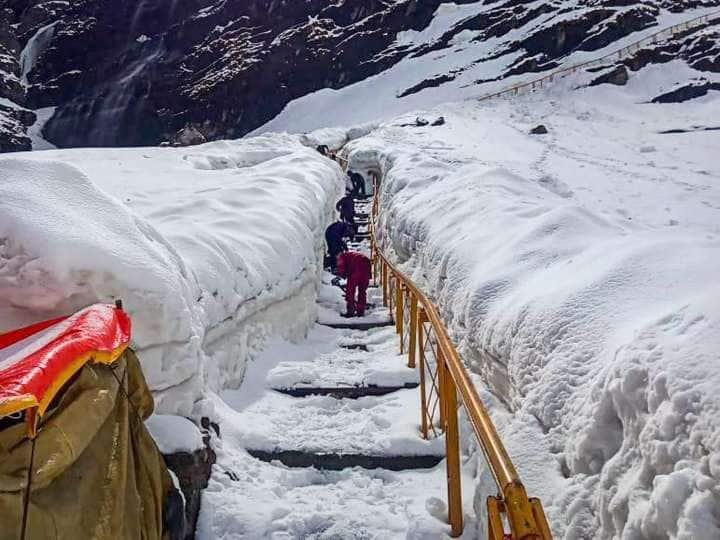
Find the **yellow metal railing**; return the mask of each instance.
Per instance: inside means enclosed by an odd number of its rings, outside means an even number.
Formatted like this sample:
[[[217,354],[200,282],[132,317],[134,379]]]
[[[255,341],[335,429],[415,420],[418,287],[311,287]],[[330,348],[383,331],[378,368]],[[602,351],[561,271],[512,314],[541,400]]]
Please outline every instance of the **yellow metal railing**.
[[[488,539],[503,540],[509,537],[515,540],[548,540],[552,538],[540,499],[529,497],[479,396],[433,302],[408,278],[390,262],[376,241],[375,226],[379,212],[378,180],[373,177],[374,192],[370,223],[374,283],[382,287],[384,304],[393,316],[400,341],[401,354],[407,354],[409,367],[420,369],[421,433],[425,439],[445,435],[448,491],[448,518],[453,537],[461,536],[463,529],[463,517],[461,491],[458,407],[463,406],[497,485],[498,493],[487,498],[488,526]],[[505,531],[505,522],[510,532]]]
[[[603,55],[587,61],[560,68],[551,72],[524,82],[516,83],[491,93],[475,98],[469,98],[478,101],[484,101],[504,96],[516,96],[528,91],[533,91],[564,77],[575,73],[580,70],[602,65],[611,60],[620,60],[636,52],[642,47],[655,44],[665,39],[669,39],[689,30],[709,23],[720,16],[720,10],[716,10],[661,29],[645,37]]]

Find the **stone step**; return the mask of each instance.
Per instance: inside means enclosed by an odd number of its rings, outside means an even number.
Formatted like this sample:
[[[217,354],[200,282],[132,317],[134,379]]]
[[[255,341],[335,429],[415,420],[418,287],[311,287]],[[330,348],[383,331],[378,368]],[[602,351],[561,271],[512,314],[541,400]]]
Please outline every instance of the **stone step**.
[[[269,371],[266,377],[267,386],[274,389],[301,389],[303,394],[345,394],[337,397],[347,397],[358,392],[368,394],[374,390],[363,390],[376,387],[397,389],[416,388],[420,380],[418,370],[407,367],[407,357],[399,354],[395,341],[397,337],[392,326],[343,337],[351,344],[360,343],[364,347],[348,349],[342,346],[314,357],[286,358]],[[343,332],[324,328],[321,332]],[[316,389],[328,390],[321,392]]]
[[[350,456],[334,467],[362,466],[375,460],[374,466],[381,466],[382,458],[390,458],[416,456],[422,460],[424,456],[444,457],[444,437],[426,440],[419,434],[419,398],[417,389],[402,389],[386,395],[361,397],[357,399],[336,399],[323,395],[313,395],[302,398],[293,397],[277,392],[268,392],[241,410],[231,412],[237,440],[249,452],[271,459],[285,459],[300,466],[332,467],[338,460],[337,456]]]
[[[394,324],[393,320],[377,321],[372,321],[364,322],[360,321],[356,322],[350,322],[354,319],[347,319],[348,322],[320,322],[321,325],[336,329],[346,329],[362,331],[366,331],[372,329],[393,326]]]
[[[394,471],[417,469],[429,469],[434,467],[443,460],[443,456],[433,455],[419,455],[401,456],[322,453],[308,453],[300,451],[284,450],[268,451],[247,449],[250,455],[260,460],[267,462],[279,461],[288,467],[296,467],[301,468],[314,467],[321,470],[332,470],[336,471],[356,467],[368,469],[384,469]]]
[[[357,350],[361,351],[366,352],[369,350],[367,344],[361,343],[351,343],[347,344],[341,345],[341,348],[349,350]]]
[[[305,397],[315,395],[324,395],[333,397],[337,399],[358,399],[362,397],[386,395],[400,390],[416,388],[420,385],[417,383],[407,383],[402,386],[387,386],[371,385],[320,387],[302,387],[280,388],[274,388],[275,391],[294,397]]]

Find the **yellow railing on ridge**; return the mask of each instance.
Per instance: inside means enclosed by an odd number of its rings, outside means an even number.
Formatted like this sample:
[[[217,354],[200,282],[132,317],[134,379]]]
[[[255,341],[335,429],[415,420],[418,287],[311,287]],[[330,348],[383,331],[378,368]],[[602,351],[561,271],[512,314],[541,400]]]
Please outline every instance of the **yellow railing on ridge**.
[[[531,80],[511,85],[498,91],[475,98],[469,98],[469,100],[484,101],[506,95],[519,95],[522,91],[540,89],[547,83],[574,73],[578,70],[602,64],[613,58],[619,60],[644,46],[656,43],[662,39],[673,37],[677,34],[709,22],[711,18],[720,17],[720,9],[664,28],[647,36],[599,57],[556,70]]]

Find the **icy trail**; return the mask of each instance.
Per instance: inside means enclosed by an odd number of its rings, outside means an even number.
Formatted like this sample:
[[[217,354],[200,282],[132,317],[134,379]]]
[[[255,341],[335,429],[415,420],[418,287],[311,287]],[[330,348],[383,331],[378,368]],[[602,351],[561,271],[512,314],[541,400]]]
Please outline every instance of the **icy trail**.
[[[399,341],[385,308],[373,308],[364,319],[342,319],[337,316],[344,306],[341,291],[329,284],[331,275],[325,274],[319,297],[320,322],[303,342],[294,344],[279,339],[249,363],[241,389],[223,392],[214,399],[222,436],[212,441],[219,457],[208,488],[204,493],[197,536],[202,539],[220,538],[287,539],[376,538],[439,539],[447,535],[445,500],[444,439],[425,441],[419,436],[420,407],[417,370],[405,367],[405,358],[398,353]],[[332,326],[373,322],[377,327],[366,331],[332,328]],[[475,538],[474,522],[469,521],[464,538]],[[370,302],[378,303],[379,290],[370,288]],[[348,389],[356,395],[349,399]]]

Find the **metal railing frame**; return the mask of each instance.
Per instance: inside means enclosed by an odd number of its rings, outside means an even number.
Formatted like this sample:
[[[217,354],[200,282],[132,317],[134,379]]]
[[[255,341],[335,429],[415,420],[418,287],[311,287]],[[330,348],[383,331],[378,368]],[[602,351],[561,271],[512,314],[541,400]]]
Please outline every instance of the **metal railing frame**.
[[[579,70],[603,64],[612,59],[619,60],[647,45],[655,44],[664,39],[671,38],[694,27],[709,23],[714,17],[720,17],[720,10],[718,10],[666,27],[634,42],[594,59],[555,70],[549,73],[531,80],[515,84],[502,89],[470,100],[485,101],[498,97],[510,95],[515,96],[525,91],[533,91],[568,75],[573,74]]]
[[[445,434],[448,496],[448,519],[453,537],[461,536],[464,527],[462,505],[458,408],[462,405],[485,457],[498,489],[498,494],[487,498],[488,524],[488,539],[493,540],[506,540],[508,533],[514,540],[550,540],[552,537],[540,499],[529,497],[487,411],[482,402],[434,304],[417,285],[392,264],[377,243],[376,229],[379,212],[378,177],[373,176],[374,192],[370,222],[371,253],[374,283],[382,288],[383,302],[393,316],[397,333],[400,337],[400,354],[407,354],[408,367],[418,367],[420,376],[421,434],[427,439]],[[505,531],[504,521],[509,526],[509,533]]]

